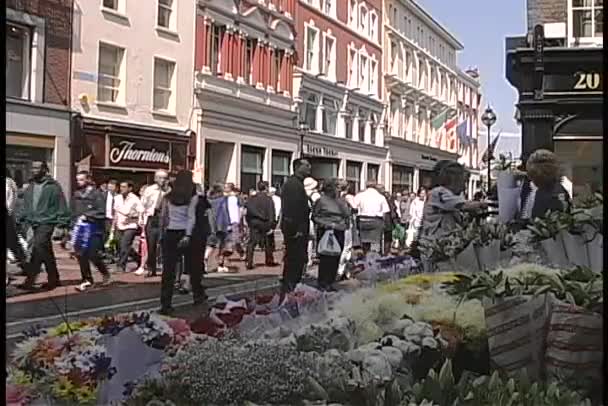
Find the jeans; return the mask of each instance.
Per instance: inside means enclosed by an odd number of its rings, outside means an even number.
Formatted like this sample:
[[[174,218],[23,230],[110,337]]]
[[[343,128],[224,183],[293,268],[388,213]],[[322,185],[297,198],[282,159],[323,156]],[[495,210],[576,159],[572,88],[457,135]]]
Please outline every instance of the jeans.
[[[137,229],[128,229],[124,230],[117,230],[117,236],[120,244],[118,266],[120,270],[126,271],[126,268],[129,256],[135,236],[137,235]]]
[[[257,228],[252,227],[250,230],[250,237],[247,244],[246,260],[246,264],[248,268],[253,268],[254,264],[253,263],[254,251],[256,246],[263,246],[265,253],[265,261],[266,265],[271,265],[274,261],[272,247],[270,240],[272,238],[272,234],[269,235],[266,231],[261,230]]]
[[[31,260],[28,269],[28,275],[25,282],[25,286],[32,286],[41,270],[42,263],[44,264],[48,277],[48,286],[54,288],[59,284],[60,280],[55,257],[52,245],[52,238],[55,226],[54,225],[42,224],[33,228],[34,235],[33,238],[33,244]]]
[[[199,239],[191,239],[189,246],[183,249],[178,248],[179,242],[185,235],[185,230],[166,230],[162,237],[163,269],[161,283],[161,309],[166,310],[171,309],[174,288],[176,280],[176,267],[179,259],[183,256],[184,260],[184,268],[189,270],[193,296],[195,304],[203,302],[205,297],[205,291],[201,282],[203,270],[204,272],[202,255],[203,249],[203,242]]]
[[[303,235],[296,238],[285,236],[285,251],[283,272],[282,279],[282,286],[283,292],[290,292],[294,290],[296,286],[301,280],[307,261],[307,244],[309,239],[309,235]]]
[[[328,288],[334,283],[335,283],[341,256],[333,256],[319,255],[318,277],[317,281],[320,288]],[[344,249],[345,239],[345,232],[343,231],[334,230],[334,234],[342,250]],[[326,230],[318,228],[317,243],[318,244]]]
[[[148,218],[145,229],[145,233],[147,245],[148,253],[147,264],[148,272],[153,275],[155,275],[157,271],[157,260],[160,237],[161,232],[159,220],[158,216],[153,216]]]
[[[91,262],[99,271],[104,276],[110,275],[102,258],[103,240],[103,234],[101,233],[94,233],[91,237],[88,248],[83,253],[82,251],[78,259],[82,280],[92,283],[94,282],[90,267]]]

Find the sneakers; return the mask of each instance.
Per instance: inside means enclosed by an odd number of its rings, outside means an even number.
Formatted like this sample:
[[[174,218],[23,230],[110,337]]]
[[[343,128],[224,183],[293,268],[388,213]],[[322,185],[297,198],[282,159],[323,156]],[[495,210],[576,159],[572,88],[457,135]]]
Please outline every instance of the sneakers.
[[[86,281],[75,287],[75,289],[81,292],[83,292],[87,290],[89,288],[93,286],[92,282]]]
[[[140,276],[145,274],[147,272],[144,270],[145,269],[141,267],[137,269],[134,273],[136,275]]]
[[[230,271],[228,267],[224,266],[218,266],[217,271],[219,273],[230,273]]]
[[[103,275],[103,277],[101,285],[103,286],[107,286],[111,284],[112,282],[112,278],[110,274],[105,274],[107,275]]]

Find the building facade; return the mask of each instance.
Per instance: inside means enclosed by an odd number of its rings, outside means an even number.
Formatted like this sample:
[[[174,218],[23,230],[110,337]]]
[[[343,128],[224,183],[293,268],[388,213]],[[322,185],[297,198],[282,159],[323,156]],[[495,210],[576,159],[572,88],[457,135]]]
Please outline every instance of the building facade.
[[[71,128],[69,107],[70,91],[71,13],[71,0],[45,0],[24,2],[15,0],[7,0],[6,8],[6,152],[7,176],[12,177],[20,187],[31,178],[31,161],[46,161],[51,171],[51,175],[60,182],[66,193],[70,193],[70,178],[69,149]]]
[[[438,160],[457,160],[466,166],[470,173],[468,195],[473,193],[480,183],[478,148],[479,107],[481,98],[479,76],[475,70],[462,71],[457,64],[457,53],[463,49],[463,45],[414,1],[406,0],[384,1],[384,83],[383,96],[387,106],[387,117],[386,145],[390,148],[386,170],[392,191],[415,191],[422,187],[430,188],[432,180],[431,170]]]
[[[245,191],[256,187],[257,181],[266,180],[279,188],[290,173],[291,162],[296,158],[298,142],[296,127],[297,120],[292,109],[293,66],[295,62],[295,0],[234,1],[198,0],[196,12],[196,35],[194,95],[195,99],[195,125],[199,136],[196,143],[197,159],[196,167],[208,184],[232,182]]]
[[[603,92],[603,5],[601,1],[559,0],[532,0],[527,2],[528,32],[519,37],[506,38],[506,77],[518,91],[517,115],[522,129],[522,157],[524,161],[536,149],[543,148],[555,151],[561,159],[566,179],[564,184],[575,199],[603,189],[603,133],[602,128]]]
[[[368,181],[384,184],[386,179],[385,166],[387,151],[384,138],[384,106],[382,100],[382,0],[298,0],[296,14],[298,63],[294,75],[294,92],[299,124],[303,131],[302,154],[312,162],[314,178],[319,179],[339,177],[349,181],[353,194],[363,188]]]
[[[72,153],[73,163],[91,170],[96,182],[106,181],[110,179],[131,180],[138,186],[152,181],[154,170],[165,169],[173,172],[193,166],[195,133],[191,128],[194,51],[195,7],[193,3],[170,0],[155,0],[148,9],[128,0],[74,0],[71,105],[75,114],[73,125],[77,132]]]

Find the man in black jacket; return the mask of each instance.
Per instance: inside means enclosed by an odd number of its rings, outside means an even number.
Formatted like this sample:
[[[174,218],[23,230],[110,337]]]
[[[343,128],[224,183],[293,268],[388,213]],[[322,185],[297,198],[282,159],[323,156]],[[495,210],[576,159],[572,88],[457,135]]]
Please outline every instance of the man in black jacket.
[[[110,273],[107,269],[102,257],[104,231],[106,214],[105,210],[106,206],[105,194],[101,191],[97,189],[91,180],[90,174],[86,171],[79,171],[76,177],[77,190],[75,192],[72,199],[72,222],[74,225],[79,221],[84,223],[91,228],[91,233],[89,242],[87,247],[83,247],[77,254],[80,269],[82,278],[82,283],[75,288],[82,292],[89,288],[93,285],[93,279],[90,267],[91,262],[99,271],[103,277],[103,284],[108,285],[111,281]]]
[[[70,216],[62,189],[58,182],[48,175],[49,170],[46,162],[34,161],[32,165],[32,179],[24,193],[22,220],[25,227],[32,227],[34,233],[31,258],[28,268],[28,275],[25,282],[21,287],[26,290],[33,290],[36,278],[41,271],[43,262],[48,276],[47,289],[51,290],[60,285],[60,280],[52,244],[52,238],[55,227],[68,228],[70,220]]]
[[[301,280],[307,260],[307,246],[309,234],[310,214],[309,200],[303,182],[311,173],[311,164],[305,159],[300,158],[295,160],[293,164],[294,175],[288,178],[282,189],[282,212],[281,229],[284,237],[285,247],[285,253],[282,286],[283,293],[293,291],[295,287]]]
[[[265,262],[267,266],[274,266],[274,261],[272,247],[270,240],[270,235],[276,226],[274,204],[270,196],[267,195],[268,187],[268,183],[263,181],[258,183],[257,187],[258,193],[247,202],[246,209],[246,221],[250,228],[250,234],[246,252],[246,266],[249,271],[254,268],[253,260],[255,247],[259,245],[264,247],[265,253]]]

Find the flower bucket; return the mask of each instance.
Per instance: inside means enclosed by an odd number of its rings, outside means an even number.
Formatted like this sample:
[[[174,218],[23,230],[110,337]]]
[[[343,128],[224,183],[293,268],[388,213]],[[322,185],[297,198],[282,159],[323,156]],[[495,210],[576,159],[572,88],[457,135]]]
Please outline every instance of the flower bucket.
[[[577,266],[590,267],[588,253],[586,247],[584,235],[573,234],[565,230],[560,233],[564,246],[566,255],[570,264]]]
[[[497,186],[498,190],[502,189],[509,189],[516,188],[517,182],[515,175],[512,171],[499,171],[497,174]]]
[[[488,245],[479,247],[477,249],[477,255],[479,263],[480,270],[490,270],[496,267],[500,259],[500,240],[495,239],[488,243]]]
[[[499,186],[497,190],[498,192],[498,219],[501,224],[505,224],[515,219],[518,211],[519,207],[520,194],[521,192],[519,188],[507,188]]]
[[[541,246],[548,262],[549,263],[559,268],[564,269],[568,268],[569,264],[568,258],[566,256],[563,241],[559,235],[554,238],[549,238],[539,242]]]
[[[585,230],[585,240],[588,241],[586,244],[587,255],[589,260],[589,268],[595,272],[603,272],[603,235],[596,232],[594,228],[589,226]]]
[[[501,265],[508,266],[514,256],[512,249],[508,249],[504,250],[501,250],[499,256],[499,264]]]
[[[456,256],[455,261],[456,265],[458,269],[464,272],[477,272],[481,269],[479,263],[478,257],[473,243],[469,243],[469,244],[461,253]]]

